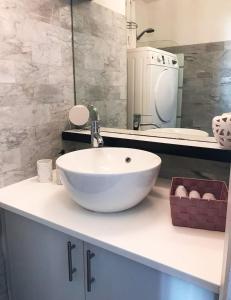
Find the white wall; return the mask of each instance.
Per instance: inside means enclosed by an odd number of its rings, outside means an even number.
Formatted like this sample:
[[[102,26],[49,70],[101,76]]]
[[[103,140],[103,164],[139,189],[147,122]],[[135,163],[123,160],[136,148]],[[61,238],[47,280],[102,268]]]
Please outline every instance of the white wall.
[[[154,34],[144,36],[142,41],[153,40],[159,40],[163,46],[180,45],[186,45],[220,41],[231,40],[231,0],[136,0],[136,16],[140,31],[146,27],[154,27],[156,31]]]
[[[93,2],[97,3],[110,9],[121,14],[125,15],[125,0],[93,0]]]

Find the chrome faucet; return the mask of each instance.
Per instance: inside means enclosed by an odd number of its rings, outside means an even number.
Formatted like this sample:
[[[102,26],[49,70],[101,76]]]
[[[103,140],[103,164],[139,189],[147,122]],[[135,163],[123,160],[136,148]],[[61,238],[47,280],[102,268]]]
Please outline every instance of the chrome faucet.
[[[104,142],[102,136],[100,134],[100,128],[99,121],[97,120],[91,122],[91,146],[95,148],[98,147],[102,147],[104,146]]]
[[[156,130],[156,128],[160,128],[160,126],[156,124],[152,123],[143,123],[141,122],[142,118],[142,115],[140,114],[134,114],[133,117],[133,130],[140,130],[140,127],[143,126],[153,126]]]
[[[102,147],[104,146],[104,142],[102,137],[100,134],[100,125],[99,114],[97,110],[93,105],[89,105],[88,108],[90,112],[91,126],[91,145],[93,148]]]

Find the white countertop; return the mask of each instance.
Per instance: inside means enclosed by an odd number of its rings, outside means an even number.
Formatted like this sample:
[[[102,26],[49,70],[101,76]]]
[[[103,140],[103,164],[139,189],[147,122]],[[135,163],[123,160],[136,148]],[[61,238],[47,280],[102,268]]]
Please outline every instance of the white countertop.
[[[82,208],[72,201],[63,187],[55,184],[46,184],[38,183],[35,177],[0,190],[0,197],[1,207],[68,234],[80,239],[158,270],[183,279],[188,280],[212,291],[218,293],[220,285],[223,259],[224,233],[177,227],[172,226],[170,214],[169,197],[169,182],[160,181],[149,197],[136,207],[121,213],[107,214],[93,213]]]

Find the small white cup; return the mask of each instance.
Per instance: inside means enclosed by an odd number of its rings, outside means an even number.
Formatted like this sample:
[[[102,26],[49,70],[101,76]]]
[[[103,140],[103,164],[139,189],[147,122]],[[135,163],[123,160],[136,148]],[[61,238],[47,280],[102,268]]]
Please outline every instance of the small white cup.
[[[50,159],[42,159],[37,161],[37,167],[38,181],[42,183],[47,183],[52,181],[52,160]]]

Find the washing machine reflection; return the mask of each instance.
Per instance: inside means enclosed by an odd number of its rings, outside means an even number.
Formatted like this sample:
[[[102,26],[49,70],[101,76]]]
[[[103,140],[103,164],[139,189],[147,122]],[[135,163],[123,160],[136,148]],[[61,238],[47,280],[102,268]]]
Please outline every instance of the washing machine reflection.
[[[172,128],[176,127],[177,107],[178,82],[179,70],[178,60],[176,55],[165,51],[149,47],[141,47],[143,48],[129,49],[128,52],[128,129],[136,129],[145,130],[157,128]]]

